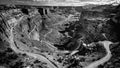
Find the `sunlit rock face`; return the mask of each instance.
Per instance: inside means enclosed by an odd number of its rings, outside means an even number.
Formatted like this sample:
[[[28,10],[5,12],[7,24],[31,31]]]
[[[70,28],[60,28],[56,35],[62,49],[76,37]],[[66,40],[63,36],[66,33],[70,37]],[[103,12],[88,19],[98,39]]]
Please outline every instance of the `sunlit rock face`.
[[[2,65],[8,68],[30,68],[28,67],[37,68],[84,68],[88,67],[89,68],[89,65],[94,64],[98,65],[98,68],[102,67],[103,68],[119,68],[119,62],[115,61],[119,59],[119,43],[120,41],[119,36],[120,36],[119,32],[119,28],[120,6],[106,5],[93,5],[89,6],[69,7],[51,6],[53,7],[34,6],[16,5],[8,7],[9,6],[2,6],[1,4],[0,9],[0,44],[1,42],[0,50],[1,58],[0,65]],[[99,61],[104,58],[104,57],[110,60],[107,61],[104,60],[104,63],[103,63]],[[15,41],[13,42],[15,46],[9,44],[11,40]],[[113,44],[110,44],[110,48],[107,42],[113,42]],[[16,52],[13,48],[16,48],[20,52]],[[99,62],[102,64],[96,64],[96,62]],[[12,36],[10,35],[14,36],[12,38],[8,38]],[[72,0],[68,2],[72,2],[74,0]]]

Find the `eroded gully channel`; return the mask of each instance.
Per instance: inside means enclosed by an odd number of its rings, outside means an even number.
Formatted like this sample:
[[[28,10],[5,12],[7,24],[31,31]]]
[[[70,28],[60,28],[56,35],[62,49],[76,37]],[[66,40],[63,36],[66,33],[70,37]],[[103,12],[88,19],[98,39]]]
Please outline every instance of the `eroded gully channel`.
[[[46,62],[50,68],[58,68],[58,67],[61,68],[65,68],[61,66],[62,67],[59,66],[57,67],[49,61],[49,60],[41,55],[29,52],[22,51],[17,48],[14,43],[14,39],[13,41],[14,37],[12,32],[13,30],[13,28],[11,28],[10,33],[10,37],[9,38],[10,42],[9,40],[10,46],[16,53],[27,54],[29,56],[31,56],[40,60],[41,61]],[[101,41],[98,43],[102,43],[105,48],[107,52],[107,55],[103,58],[97,61],[96,61],[85,67],[83,68],[97,68],[97,66],[104,63],[108,61],[111,57],[112,56],[109,48],[110,44],[114,44],[110,41]]]

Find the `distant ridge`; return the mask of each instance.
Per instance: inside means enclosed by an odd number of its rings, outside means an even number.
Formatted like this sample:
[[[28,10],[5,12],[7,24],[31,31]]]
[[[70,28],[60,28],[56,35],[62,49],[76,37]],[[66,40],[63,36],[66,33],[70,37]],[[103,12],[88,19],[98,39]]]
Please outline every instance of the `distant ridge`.
[[[100,1],[96,0],[0,0],[0,4],[9,4],[22,5],[28,5],[41,6],[83,6],[91,4],[96,5],[104,5],[108,4],[106,5],[111,4],[119,4],[120,3],[119,0],[118,1],[116,0],[108,0],[110,1],[106,0],[101,0],[103,1],[99,0]]]

